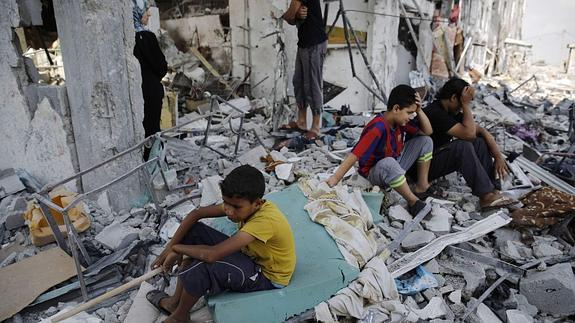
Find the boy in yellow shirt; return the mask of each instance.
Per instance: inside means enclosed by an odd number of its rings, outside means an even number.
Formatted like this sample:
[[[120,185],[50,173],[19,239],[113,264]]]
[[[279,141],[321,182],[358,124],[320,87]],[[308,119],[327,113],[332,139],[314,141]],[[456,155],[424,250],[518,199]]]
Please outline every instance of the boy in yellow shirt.
[[[147,299],[163,312],[169,315],[165,322],[189,322],[189,311],[200,297],[206,295],[215,295],[227,290],[238,292],[248,292],[281,288],[288,285],[294,270],[296,261],[295,246],[292,230],[285,216],[272,202],[264,200],[265,180],[260,171],[248,165],[243,165],[235,169],[220,183],[224,204],[200,208],[191,212],[183,221],[170,242],[152,265],[152,269],[161,266],[169,272],[176,263],[180,265],[175,295],[170,296],[158,290],[148,292]],[[199,219],[224,216],[238,224],[239,231],[230,237],[198,221]],[[183,261],[183,255],[190,257]]]

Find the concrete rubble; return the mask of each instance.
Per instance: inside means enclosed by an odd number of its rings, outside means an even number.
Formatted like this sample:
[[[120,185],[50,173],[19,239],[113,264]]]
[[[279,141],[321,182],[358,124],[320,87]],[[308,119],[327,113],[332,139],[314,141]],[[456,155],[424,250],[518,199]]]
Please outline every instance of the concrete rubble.
[[[308,176],[323,181],[331,175],[358,139],[365,124],[382,108],[356,81],[325,105],[323,136],[308,142],[298,133],[277,131],[277,124],[290,119],[289,109],[276,111],[284,103],[276,98],[290,91],[278,89],[288,75],[268,75],[262,63],[255,67],[252,76],[245,66],[248,61],[257,60],[276,50],[275,37],[261,38],[261,46],[249,53],[229,52],[229,47],[241,47],[242,43],[225,35],[230,28],[235,33],[248,17],[238,18],[227,5],[205,13],[205,8],[189,6],[186,18],[175,15],[176,8],[165,3],[161,5],[159,40],[172,70],[164,81],[177,96],[178,124],[206,116],[211,108],[203,93],[207,91],[230,99],[245,118],[240,122],[237,111],[222,103],[211,119],[210,133],[205,142],[206,117],[162,137],[162,148],[156,149],[165,162],[165,180],[157,170],[150,186],[160,203],[135,202],[145,190],[142,179],[131,181],[122,188],[85,201],[85,211],[93,221],[89,229],[78,237],[93,261],[92,266],[85,266],[90,299],[145,273],[185,216],[195,208],[222,202],[218,182],[239,164],[250,164],[264,172],[267,193],[278,191]],[[575,313],[575,241],[571,241],[574,220],[541,227],[518,225],[510,212],[491,214],[480,211],[479,202],[458,174],[451,174],[436,182],[448,195],[445,200],[429,199],[433,211],[411,230],[384,262],[394,278],[410,278],[420,264],[437,280],[438,286],[365,307],[366,311],[330,318],[344,321],[373,322],[379,320],[402,321],[454,322],[467,314],[466,322],[553,322],[573,320]],[[0,124],[8,148],[0,150],[6,157],[0,165],[0,268],[7,267],[54,245],[34,247],[22,214],[38,189],[95,164],[116,152],[115,137],[125,149],[134,142],[139,112],[126,112],[129,127],[117,120],[106,131],[106,141],[84,145],[92,135],[75,133],[72,124],[88,120],[91,126],[96,122],[89,113],[112,114],[120,107],[131,106],[142,97],[135,95],[134,79],[121,78],[103,85],[90,78],[98,92],[93,97],[78,95],[62,99],[66,83],[63,76],[62,55],[74,58],[81,66],[94,55],[83,55],[84,51],[60,50],[59,42],[49,49],[57,65],[48,68],[41,51],[27,51],[26,67],[14,58],[16,50],[0,50],[0,56],[10,58],[11,65],[0,70],[16,92],[36,93],[11,97],[7,105],[22,108]],[[506,63],[513,69],[516,42],[496,43],[474,18],[473,10],[493,18],[503,1],[495,1],[499,6],[473,3],[461,13],[470,28],[462,32],[472,40],[467,63],[489,72],[473,84],[477,91],[473,112],[477,121],[492,133],[511,164],[512,177],[500,183],[502,192],[519,198],[541,186],[571,188],[575,181],[574,138],[575,78],[548,66],[530,65],[516,74],[504,73]],[[431,50],[434,34],[422,26],[419,39],[429,55],[427,62],[403,49],[415,45],[393,33],[393,47],[385,45],[391,29],[397,30],[399,25],[379,17],[363,23],[387,30],[368,43],[369,56],[386,89],[396,80],[387,76],[401,73],[406,66],[393,66],[386,58],[409,55],[419,67],[431,64],[430,92],[436,92],[442,81],[436,73],[453,74],[450,58]],[[166,286],[164,281],[158,278],[74,318],[78,322],[153,322],[162,318],[145,300],[145,291]],[[393,191],[371,186],[353,167],[341,182],[353,189],[385,194],[381,221],[375,226],[385,241],[392,242],[413,218],[406,210],[405,202]],[[45,320],[83,300],[72,279],[39,296],[42,302],[32,304],[7,322],[28,322]],[[180,49],[200,40],[172,38],[189,25],[197,26],[198,39],[210,39],[209,44],[196,44],[224,77],[222,81],[191,52]],[[328,49],[326,79],[341,85],[335,69],[346,47]],[[87,191],[101,185],[108,174],[101,178],[94,174],[66,186],[76,191]],[[22,1],[33,11],[21,18],[24,24],[42,24],[33,1]],[[15,129],[26,134],[27,151],[7,135],[10,121]],[[255,27],[291,39],[267,17]],[[407,8],[410,14],[434,15],[431,1],[417,1],[423,8]],[[13,28],[15,11],[0,12],[0,28]],[[81,93],[80,73],[70,73],[68,92]],[[92,98],[99,110],[70,114]],[[485,62],[487,44],[502,47],[493,58]],[[133,61],[125,60],[117,69],[134,76]],[[468,258],[451,253],[446,247],[451,244],[468,252]],[[399,15],[399,8],[379,0],[372,6],[380,11],[390,6]],[[131,44],[120,37],[113,40],[122,47],[122,58]],[[499,28],[515,38],[517,32],[504,22]],[[209,311],[206,305],[194,314],[209,320]],[[481,228],[482,221],[496,218],[494,228]],[[277,11],[278,1],[256,10]],[[221,25],[220,16],[226,16],[238,24]],[[457,32],[448,28],[440,31],[447,39]],[[71,33],[69,21],[62,21],[63,33]],[[239,71],[245,81],[226,77]],[[548,173],[540,173],[525,165],[539,166]],[[512,12],[499,19],[507,20],[521,13]],[[506,277],[495,289],[488,290],[501,277]],[[192,21],[200,10],[203,23]],[[115,109],[103,111],[107,99]],[[129,128],[130,134],[117,135],[121,128]],[[125,167],[139,164],[132,156]],[[251,78],[264,79],[258,88]],[[290,63],[294,53],[286,52],[286,58]],[[484,232],[476,237],[470,228]],[[236,142],[240,125],[244,131]],[[519,155],[527,161],[513,162]],[[42,120],[53,120],[48,128]],[[84,73],[100,74],[90,69]],[[46,89],[47,85],[63,88]],[[133,95],[124,97],[122,90]]]

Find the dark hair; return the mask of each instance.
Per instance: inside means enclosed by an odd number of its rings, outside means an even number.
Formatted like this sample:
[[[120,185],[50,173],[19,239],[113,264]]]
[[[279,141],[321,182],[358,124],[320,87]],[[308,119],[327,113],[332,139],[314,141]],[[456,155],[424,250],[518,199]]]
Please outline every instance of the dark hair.
[[[249,165],[242,165],[232,170],[224,180],[220,182],[220,188],[223,196],[234,198],[244,198],[252,202],[259,198],[263,197],[265,190],[265,180],[263,174],[257,169]]]
[[[436,96],[437,99],[442,100],[442,99],[449,100],[454,94],[459,100],[465,87],[470,86],[467,82],[459,78],[452,78],[445,83]]]
[[[416,102],[416,97],[415,99],[416,91],[410,86],[402,84],[395,87],[390,93],[387,106],[388,111],[392,110],[394,105],[398,104],[401,110],[408,107]]]

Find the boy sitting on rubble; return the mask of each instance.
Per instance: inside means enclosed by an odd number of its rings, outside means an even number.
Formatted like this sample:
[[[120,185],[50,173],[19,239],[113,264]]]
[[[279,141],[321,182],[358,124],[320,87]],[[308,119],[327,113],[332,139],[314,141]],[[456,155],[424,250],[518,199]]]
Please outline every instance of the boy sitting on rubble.
[[[152,268],[163,267],[168,273],[176,263],[180,266],[175,294],[171,297],[158,290],[149,292],[146,298],[160,310],[169,316],[165,322],[188,322],[190,309],[201,296],[218,294],[228,290],[236,292],[249,292],[282,288],[288,285],[295,268],[296,259],[294,239],[290,225],[283,214],[274,203],[263,199],[265,188],[264,178],[260,171],[248,165],[244,165],[234,169],[220,184],[224,204],[200,208],[191,212],[183,221],[165,249],[153,263]],[[225,217],[238,224],[239,231],[230,237],[198,221],[203,218]],[[183,256],[190,257],[183,260]]]
[[[366,178],[374,185],[393,188],[408,202],[408,212],[414,216],[427,206],[418,196],[425,197],[430,186],[427,177],[433,150],[433,143],[429,135],[433,132],[427,116],[421,110],[421,99],[415,90],[407,85],[399,85],[392,90],[389,97],[387,111],[379,114],[366,125],[358,142],[333,175],[328,179],[327,184],[331,187],[335,186],[355,163],[359,160],[359,174]],[[418,179],[413,193],[407,183],[405,173],[417,160]]]

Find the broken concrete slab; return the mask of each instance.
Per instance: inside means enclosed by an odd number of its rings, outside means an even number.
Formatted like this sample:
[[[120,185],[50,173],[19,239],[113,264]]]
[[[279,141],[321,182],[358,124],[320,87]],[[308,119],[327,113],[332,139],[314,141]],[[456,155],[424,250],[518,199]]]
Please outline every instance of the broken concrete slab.
[[[447,313],[447,309],[448,307],[442,297],[436,296],[431,298],[428,304],[422,309],[411,309],[418,315],[420,319],[426,320],[438,318],[445,316]]]
[[[294,165],[290,163],[285,163],[283,164],[277,165],[275,168],[275,172],[278,179],[287,181],[294,177],[292,175],[292,170]]]
[[[453,217],[446,209],[438,205],[433,205],[430,219],[422,221],[423,226],[428,230],[437,233],[449,233],[451,230],[451,224]]]
[[[503,302],[503,306],[510,308],[514,308],[530,316],[534,316],[538,314],[538,308],[530,304],[527,299],[524,295],[518,293],[517,289],[510,289],[510,294],[508,299]]]
[[[561,255],[564,253],[562,251],[546,243],[539,243],[533,246],[533,252],[534,256],[538,258],[542,258],[548,256],[556,256]]]
[[[457,289],[449,294],[448,299],[455,304],[461,304],[462,289]]]
[[[267,156],[268,153],[264,147],[260,145],[250,150],[237,158],[239,162],[243,165],[245,164],[250,165],[262,171],[265,169],[265,163],[261,161],[261,158]]]
[[[462,258],[447,258],[449,259],[441,260],[439,262],[442,268],[441,273],[455,274],[463,276],[466,282],[465,286],[464,291],[467,297],[472,296],[477,289],[485,284],[486,276],[485,271],[483,267],[474,262],[464,262],[458,259]]]
[[[400,205],[394,205],[389,208],[388,215],[392,220],[400,221],[405,222],[412,221],[413,217],[411,216],[407,210]]]
[[[530,323],[534,322],[534,319],[530,316],[518,310],[508,310],[506,311],[507,323]]]
[[[112,223],[106,227],[99,233],[95,236],[95,240],[106,247],[112,250],[116,250],[120,245],[126,244],[130,241],[138,239],[139,230],[132,227],[123,223]]]
[[[525,278],[520,281],[520,293],[528,299],[529,303],[535,306],[542,312],[553,314],[564,314],[569,315],[575,313],[575,302],[572,301],[575,299],[575,277],[570,263],[561,263],[547,268],[547,270],[540,272],[536,270],[530,270]]]
[[[151,291],[155,289],[155,287],[147,282],[143,282],[140,286],[135,298],[126,317],[125,323],[127,322],[153,323],[158,317],[160,313],[146,298],[146,294]]]
[[[5,196],[13,194],[26,189],[20,180],[13,168],[8,169],[0,170],[0,199],[4,198]]]
[[[511,222],[511,218],[506,215],[505,211],[500,211],[460,231],[438,237],[426,246],[410,254],[404,256],[390,265],[389,269],[395,279],[396,278],[411,270],[421,264],[435,257],[445,248],[450,245],[472,240],[482,236],[490,232]]]
[[[502,323],[502,321],[494,314],[490,308],[485,305],[485,304],[481,303],[478,307],[476,313],[477,317],[481,323]]]
[[[222,202],[222,198],[221,191],[219,187],[219,183],[224,179],[218,175],[215,176],[211,176],[202,180],[200,183],[202,190],[202,194],[200,203],[200,207],[203,207],[212,205],[217,204]]]
[[[414,231],[409,233],[406,237],[401,244],[402,248],[408,251],[413,251],[418,249],[426,245],[434,239],[435,239],[435,233],[428,231]]]

